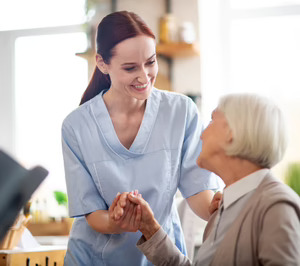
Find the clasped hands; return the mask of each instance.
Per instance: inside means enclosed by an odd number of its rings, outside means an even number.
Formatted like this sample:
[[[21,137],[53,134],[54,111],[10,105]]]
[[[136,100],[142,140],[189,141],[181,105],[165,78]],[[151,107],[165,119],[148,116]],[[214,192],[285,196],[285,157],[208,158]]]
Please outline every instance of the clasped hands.
[[[135,232],[139,230],[145,235],[149,235],[150,233],[154,233],[161,227],[155,219],[154,215],[148,203],[143,199],[141,194],[139,194],[137,190],[130,192],[125,192],[121,194],[118,193],[112,204],[109,209],[109,216],[110,222],[120,229],[116,231],[119,233],[126,232]]]
[[[154,217],[153,211],[147,202],[143,198],[141,194],[137,190],[130,192],[118,193],[109,209],[109,217],[111,224],[112,222],[117,229],[118,227],[117,233],[128,232],[132,232],[141,231],[145,238],[148,239],[157,231],[159,230],[160,226]],[[217,192],[214,196],[209,207],[210,215],[219,208],[220,202],[222,198],[222,193]]]

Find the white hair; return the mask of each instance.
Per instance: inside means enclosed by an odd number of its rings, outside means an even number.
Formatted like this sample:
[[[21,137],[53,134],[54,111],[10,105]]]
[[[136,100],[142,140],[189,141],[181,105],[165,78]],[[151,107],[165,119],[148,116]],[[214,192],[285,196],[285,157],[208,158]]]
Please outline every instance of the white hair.
[[[271,168],[282,159],[287,145],[287,137],[285,123],[282,111],[269,99],[255,94],[241,93],[239,94],[231,94],[223,96],[220,100],[217,109],[223,113],[226,118],[233,135],[233,140],[226,148],[226,154],[230,156],[234,156],[246,159],[265,168]]]

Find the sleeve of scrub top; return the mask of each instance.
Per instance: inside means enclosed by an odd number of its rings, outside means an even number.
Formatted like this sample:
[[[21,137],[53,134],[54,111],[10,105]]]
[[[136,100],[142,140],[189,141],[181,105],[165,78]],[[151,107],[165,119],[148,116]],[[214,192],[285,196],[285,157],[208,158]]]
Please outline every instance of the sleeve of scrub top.
[[[65,123],[64,123],[62,127],[62,148],[63,152],[65,173],[68,196],[69,212],[70,217],[81,216],[94,211],[99,210],[107,210],[107,206],[105,202],[101,196],[86,166],[75,135],[73,128]]]
[[[181,162],[181,171],[179,183],[179,188],[184,198],[187,198],[200,192],[206,190],[215,190],[219,188],[217,177],[216,175],[206,170],[201,168],[197,165],[196,161],[201,151],[202,142],[200,138],[203,128],[202,124],[200,120],[198,110],[194,102],[190,98],[187,106],[187,113],[185,133],[184,141],[182,149]]]

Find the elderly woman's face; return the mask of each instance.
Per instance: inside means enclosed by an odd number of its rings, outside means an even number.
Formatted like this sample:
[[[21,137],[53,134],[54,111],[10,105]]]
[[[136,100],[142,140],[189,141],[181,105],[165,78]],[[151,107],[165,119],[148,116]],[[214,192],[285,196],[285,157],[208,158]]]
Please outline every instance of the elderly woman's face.
[[[213,110],[211,122],[203,132],[201,136],[202,144],[202,150],[197,160],[197,164],[201,167],[212,171],[214,168],[214,164],[219,157],[225,154],[225,147],[231,142],[232,138],[232,134],[224,114],[216,109],[217,110]]]

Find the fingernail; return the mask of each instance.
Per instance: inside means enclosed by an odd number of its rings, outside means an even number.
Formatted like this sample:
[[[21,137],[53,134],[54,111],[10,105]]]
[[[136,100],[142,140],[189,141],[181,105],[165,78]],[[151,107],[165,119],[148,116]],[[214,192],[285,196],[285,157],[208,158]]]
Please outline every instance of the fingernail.
[[[120,192],[118,192],[116,196],[120,195]]]

